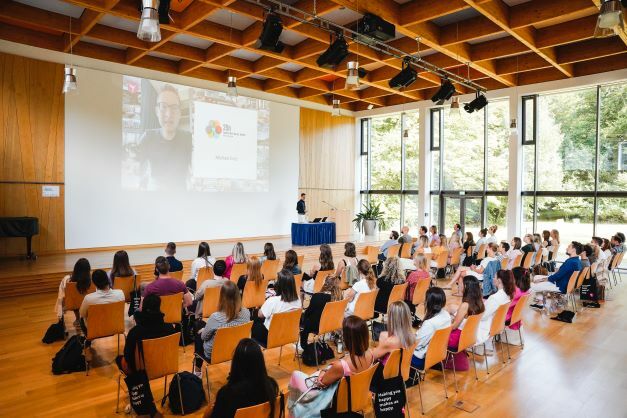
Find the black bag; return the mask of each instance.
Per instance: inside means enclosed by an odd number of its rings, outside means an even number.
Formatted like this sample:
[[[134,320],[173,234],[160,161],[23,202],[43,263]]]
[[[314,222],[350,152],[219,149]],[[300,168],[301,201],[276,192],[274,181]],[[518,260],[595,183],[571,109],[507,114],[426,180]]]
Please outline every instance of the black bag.
[[[572,323],[572,321],[575,315],[575,313],[571,311],[565,310],[564,310],[555,317],[554,317],[550,319],[555,320],[567,323]]]
[[[376,321],[372,321],[372,335],[373,341],[379,341],[379,337],[381,332],[387,331],[387,327],[385,323],[380,322]]]
[[[56,375],[69,373],[86,370],[85,359],[83,352],[83,347],[84,337],[75,335],[70,338],[56,354],[52,361],[52,373]]]
[[[401,368],[403,353],[401,349],[398,372],[398,376],[388,379],[382,379],[377,382],[374,401],[374,409],[376,418],[403,418],[404,414],[403,409],[406,404],[406,395],[405,388],[401,372]]]
[[[320,410],[320,414],[321,418],[350,418],[363,417],[363,415],[352,411],[352,405],[350,376],[346,376],[347,389],[348,397],[348,412],[338,413],[337,410],[337,399],[339,387],[336,390],[330,407],[324,410]]]
[[[142,369],[133,372],[126,376],[124,380],[127,386],[132,409],[134,410],[137,415],[147,415],[152,416],[157,412],[150,386],[150,383],[146,371]],[[141,340],[137,342],[137,347],[140,357],[142,365],[143,363],[143,346]]]
[[[182,329],[177,323],[175,327],[177,332],[180,331],[181,335],[179,342],[179,346],[186,346],[194,343],[195,339],[195,329],[197,329],[196,324],[196,319],[194,315],[182,314]]]
[[[593,301],[598,301],[598,296],[597,292],[598,288],[598,282],[596,278],[592,277],[593,278],[585,279],[583,283],[580,288],[580,300]]]
[[[138,290],[134,290],[130,292],[130,301],[128,311],[128,315],[129,317],[133,316],[136,311],[139,311],[141,300],[141,292]],[[137,285],[136,281],[138,276],[135,274],[133,284],[133,289],[137,289]]]
[[[205,400],[205,393],[203,387],[201,378],[187,371],[183,371],[175,375],[172,380],[168,392],[168,399],[171,411],[176,414],[180,414],[184,415],[196,411],[201,408]],[[180,396],[182,394],[182,403]],[[182,405],[183,410],[180,409]]]
[[[56,341],[64,340],[67,335],[63,318],[61,318],[57,323],[50,325],[41,341],[46,344],[50,344]]]
[[[317,350],[317,354],[318,364],[322,364],[322,363],[335,357],[334,353],[330,346],[326,343],[321,341],[316,341],[318,342],[306,344],[301,355],[304,364],[311,367],[316,366],[316,352],[313,350]]]

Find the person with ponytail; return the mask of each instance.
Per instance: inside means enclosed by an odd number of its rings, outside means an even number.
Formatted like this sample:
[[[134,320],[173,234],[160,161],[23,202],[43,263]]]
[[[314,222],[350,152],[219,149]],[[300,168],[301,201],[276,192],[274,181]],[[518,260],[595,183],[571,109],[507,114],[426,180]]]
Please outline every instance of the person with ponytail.
[[[516,288],[512,271],[508,270],[499,270],[494,280],[494,284],[498,291],[487,298],[485,302],[485,310],[480,322],[477,334],[477,343],[480,344],[488,340],[489,334],[493,319],[499,307],[504,304],[511,302],[515,295],[515,290]]]
[[[413,354],[411,362],[412,366],[420,370],[424,369],[424,365],[427,348],[433,336],[437,330],[446,328],[451,325],[451,316],[445,308],[446,304],[446,296],[443,289],[438,287],[432,287],[427,290],[426,297],[425,316],[422,325],[416,333],[416,337],[418,344]]]
[[[349,300],[345,313],[345,316],[349,316],[353,314],[358,298],[361,293],[368,292],[376,289],[376,277],[370,264],[367,260],[363,259],[357,263],[357,269],[359,273],[359,280],[353,284],[353,286],[345,291],[344,298]]]

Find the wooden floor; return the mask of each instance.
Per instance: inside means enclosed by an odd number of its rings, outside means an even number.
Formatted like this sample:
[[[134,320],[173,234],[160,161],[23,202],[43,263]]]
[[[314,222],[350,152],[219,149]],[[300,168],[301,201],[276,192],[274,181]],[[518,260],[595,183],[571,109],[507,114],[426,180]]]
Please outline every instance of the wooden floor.
[[[483,364],[478,361],[480,382],[476,382],[472,372],[461,372],[460,391],[456,396],[451,373],[447,373],[449,400],[444,400],[441,372],[429,372],[423,390],[427,416],[444,417],[605,417],[627,417],[625,398],[627,391],[627,323],[625,313],[627,306],[627,285],[623,284],[608,295],[612,298],[599,309],[586,309],[578,314],[574,324],[560,323],[529,309],[525,313],[525,348],[512,347],[512,360],[503,365],[494,355],[489,357],[491,373],[487,380]],[[87,377],[83,372],[54,377],[51,373],[51,359],[62,343],[44,345],[40,341],[46,329],[55,319],[53,307],[56,294],[38,294],[1,300],[0,308],[0,417],[51,417],[60,416],[91,417],[114,416],[116,397],[117,371],[112,362],[115,355],[115,339],[98,340],[93,344],[95,367]],[[298,367],[293,360],[293,349],[285,347],[281,367],[277,367],[278,349],[266,353],[269,373],[278,380],[282,388],[286,388],[290,372]],[[225,381],[229,363],[209,368],[213,395]],[[412,417],[420,416],[418,387],[408,389]],[[180,348],[180,370],[191,370],[192,350],[190,345],[185,355]],[[453,407],[457,400],[463,400],[467,406],[477,405],[477,409],[472,414]],[[163,388],[162,382],[154,381],[152,385],[154,394],[160,398]],[[71,313],[66,322],[71,329]],[[200,412],[189,416],[201,416]]]

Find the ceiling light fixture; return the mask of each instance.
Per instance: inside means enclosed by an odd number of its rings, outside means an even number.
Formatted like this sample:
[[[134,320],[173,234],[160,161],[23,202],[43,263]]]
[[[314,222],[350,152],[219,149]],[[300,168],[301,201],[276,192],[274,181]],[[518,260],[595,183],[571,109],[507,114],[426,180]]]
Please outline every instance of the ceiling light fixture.
[[[255,45],[255,48],[280,53],[282,52],[285,46],[279,39],[283,29],[282,21],[278,14],[271,10],[267,14],[263,24],[263,27],[258,40]]]
[[[159,7],[159,0],[142,0],[141,18],[137,34],[138,38],[144,41],[151,42],[159,42],[161,39],[161,35],[159,23],[159,15],[158,11]]]
[[[431,100],[438,105],[444,105],[445,101],[450,99],[456,91],[454,86],[449,79],[444,79],[441,81],[441,85],[438,91],[432,96]]]
[[[389,87],[398,90],[408,87],[415,82],[417,78],[417,74],[416,70],[411,67],[409,58],[407,56],[403,61],[401,71],[388,82]]]
[[[476,92],[476,98],[470,102],[465,104],[464,106],[464,110],[468,113],[472,113],[479,110],[483,109],[488,103],[488,101],[484,94],[480,92]]]
[[[371,103],[369,104],[368,104],[367,108],[368,110],[372,110],[374,107],[375,106]]]
[[[460,109],[459,98],[458,96],[454,96],[451,101],[451,103],[449,111],[449,116],[454,117],[459,117],[461,116]]]
[[[330,47],[317,58],[316,62],[321,68],[334,69],[349,55],[348,45],[341,32],[336,34],[336,38],[334,42],[331,42],[333,37],[331,34]]]
[[[348,72],[346,77],[345,88],[347,90],[357,90],[360,86],[359,75],[358,71],[359,65],[357,61],[349,61],[347,64],[347,68]]]
[[[623,15],[621,4],[619,0],[603,0],[598,17],[594,35],[595,38],[607,37],[615,35],[615,29],[616,27],[624,29]]]
[[[237,87],[237,78],[234,76],[228,76],[227,85],[227,95],[230,97],[235,98],[238,96]]]
[[[64,81],[62,91],[64,94],[77,89],[76,68],[72,65],[73,59],[73,53],[72,30],[72,17],[70,17],[69,30],[70,54],[70,64],[65,66],[64,71]]]
[[[332,99],[332,113],[331,111],[332,116],[341,116],[340,100],[338,99]]]

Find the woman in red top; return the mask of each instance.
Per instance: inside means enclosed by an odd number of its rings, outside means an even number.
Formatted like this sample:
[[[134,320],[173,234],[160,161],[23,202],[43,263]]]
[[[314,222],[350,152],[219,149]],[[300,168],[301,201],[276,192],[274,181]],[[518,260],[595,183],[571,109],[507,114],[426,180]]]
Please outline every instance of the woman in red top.
[[[417,269],[413,271],[407,276],[406,281],[408,285],[406,291],[405,300],[409,307],[412,314],[415,313],[415,307],[412,302],[415,288],[420,280],[430,280],[430,276],[428,264],[428,259],[422,254],[416,254],[414,257],[414,264]]]

